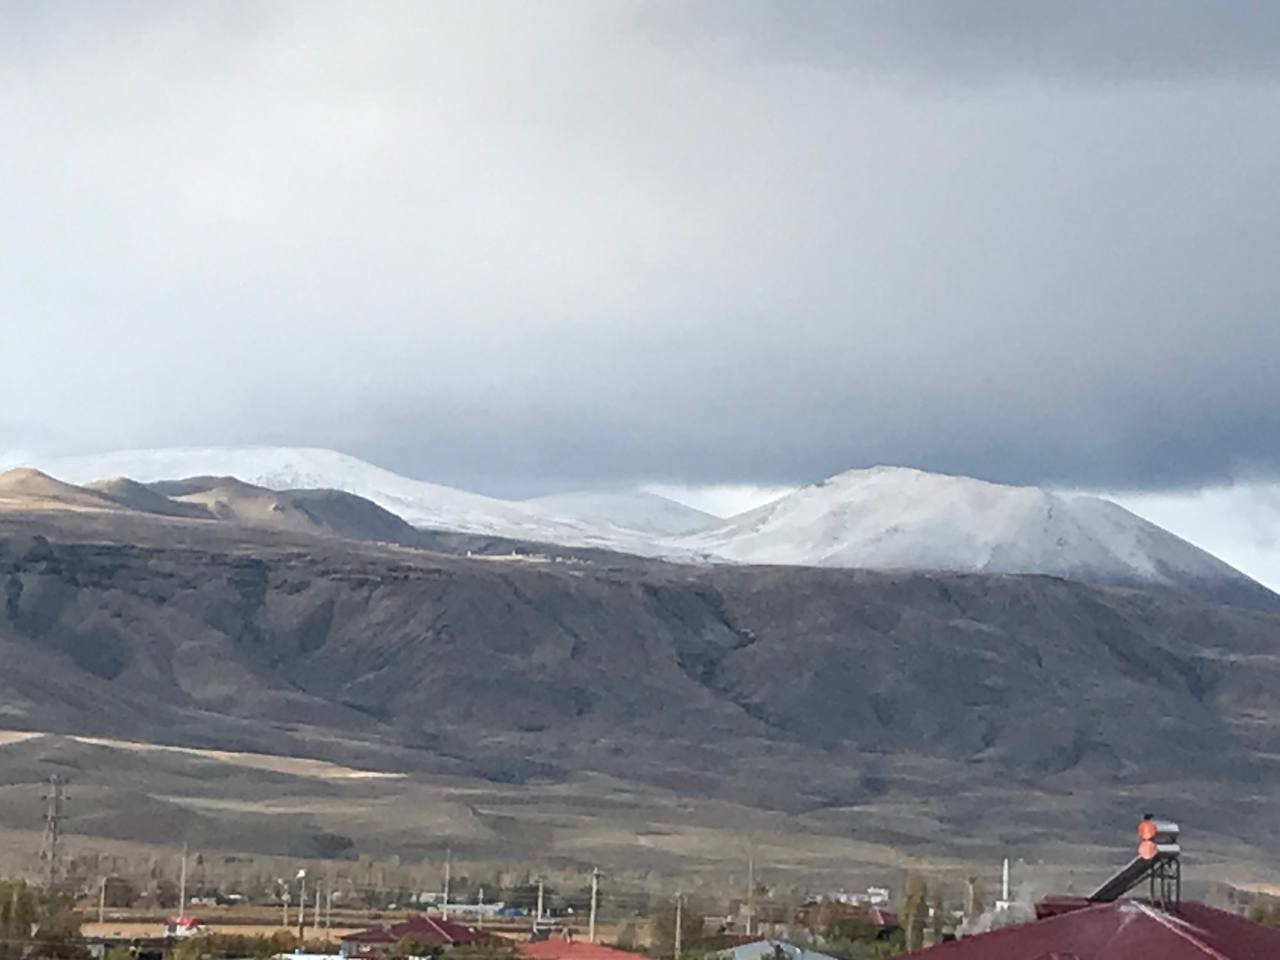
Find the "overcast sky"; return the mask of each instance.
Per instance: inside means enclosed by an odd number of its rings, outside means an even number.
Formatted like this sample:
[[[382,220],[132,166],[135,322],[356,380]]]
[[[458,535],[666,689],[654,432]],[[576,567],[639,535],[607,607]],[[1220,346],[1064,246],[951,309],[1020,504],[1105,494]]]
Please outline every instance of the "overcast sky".
[[[411,475],[506,495],[629,483],[779,485],[882,462],[1070,487],[1158,489],[1280,473],[1280,3],[975,0],[804,2],[111,3],[0,2],[0,448],[67,454],[136,446],[255,443],[332,446]]]

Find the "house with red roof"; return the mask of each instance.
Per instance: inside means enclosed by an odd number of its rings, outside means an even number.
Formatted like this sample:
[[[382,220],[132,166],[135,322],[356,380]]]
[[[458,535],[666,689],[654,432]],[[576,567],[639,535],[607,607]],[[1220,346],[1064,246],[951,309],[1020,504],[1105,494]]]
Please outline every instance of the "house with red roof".
[[[555,936],[540,941],[520,944],[517,948],[518,955],[526,960],[638,960],[638,954],[582,940],[575,939],[571,936]]]
[[[1037,920],[947,942],[907,955],[925,960],[1280,960],[1280,929],[1264,927],[1241,916],[1199,903],[1182,901],[1181,849],[1178,824],[1157,820],[1148,813],[1139,824],[1137,855],[1088,897],[1047,897],[1035,906]],[[1134,890],[1147,894],[1145,899],[1120,899]]]
[[[166,936],[178,938],[188,938],[202,933],[204,929],[199,919],[191,916],[176,916],[167,919],[165,930]]]
[[[1083,901],[1072,910],[1063,902],[1054,903],[1050,917],[948,942],[907,955],[922,960],[1275,960],[1280,957],[1280,929],[1263,927],[1235,914],[1190,901],[1162,909],[1133,899],[1098,903]]]
[[[424,915],[415,915],[403,921],[374,927],[348,934],[341,940],[340,951],[342,956],[352,958],[384,957],[398,942],[407,937],[427,946],[436,947],[446,947],[481,943],[493,939],[490,935],[472,926]]]

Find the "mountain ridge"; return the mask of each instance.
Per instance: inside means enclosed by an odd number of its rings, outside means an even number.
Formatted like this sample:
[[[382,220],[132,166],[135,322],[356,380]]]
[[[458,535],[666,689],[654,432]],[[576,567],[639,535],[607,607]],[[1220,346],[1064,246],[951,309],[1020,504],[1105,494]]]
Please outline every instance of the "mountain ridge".
[[[457,557],[224,524],[182,524],[196,538],[176,545],[171,520],[145,515],[71,512],[0,516],[0,575],[8,599],[0,614],[0,646],[10,667],[0,678],[6,727],[301,756],[422,776],[432,771],[534,786],[592,774],[710,804],[732,803],[793,818],[807,832],[894,838],[899,848],[955,852],[1024,837],[1027,850],[1044,849],[1046,821],[1084,840],[1102,840],[1131,816],[1135,795],[1167,802],[1197,829],[1204,850],[1235,850],[1233,838],[1280,850],[1264,808],[1239,799],[1240,784],[1268,790],[1280,775],[1266,758],[1280,754],[1274,725],[1258,722],[1280,697],[1279,616],[1145,591],[1090,586],[1043,576],[858,571],[835,568],[573,564],[518,558]],[[564,793],[537,801],[543,814],[566,817]],[[103,769],[88,767],[77,776],[90,798]],[[391,826],[358,825],[359,843],[372,843]],[[261,842],[307,845],[311,829]],[[235,822],[212,818],[206,828],[232,837]]]
[[[1280,597],[1210,554],[1107,500],[887,466],[845,472],[718,523],[669,502],[655,511],[653,495],[570,494],[510,502],[407,478],[343,454],[314,448],[177,448],[130,452],[50,462],[73,478],[129,467],[135,479],[160,481],[201,472],[230,475],[268,488],[323,487],[360,495],[422,530],[617,552],[678,562],[772,564],[861,568],[1046,574],[1088,583],[1160,587],[1221,600],[1268,606],[1280,606]],[[674,530],[686,519],[696,527],[689,533]],[[623,519],[611,522],[610,509]]]

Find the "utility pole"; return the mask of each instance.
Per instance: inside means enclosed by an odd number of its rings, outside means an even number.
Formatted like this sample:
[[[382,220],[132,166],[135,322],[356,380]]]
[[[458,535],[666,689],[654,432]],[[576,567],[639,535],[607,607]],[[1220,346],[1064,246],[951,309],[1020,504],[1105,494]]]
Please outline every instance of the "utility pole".
[[[45,828],[42,846],[42,856],[46,858],[47,882],[48,887],[51,891],[56,884],[59,860],[59,846],[61,835],[61,822],[64,818],[63,810],[65,778],[55,773],[49,777],[49,792],[44,796],[47,806],[45,817]]]
[[[188,844],[184,842],[182,853],[180,869],[180,878],[179,891],[180,897],[178,917],[186,917],[187,884]]]
[[[313,917],[313,926],[319,928],[321,915],[321,887],[319,882],[317,882],[315,892],[315,899]]]
[[[534,927],[535,932],[541,929],[543,916],[544,902],[544,879],[540,876],[537,881],[537,904]]]
[[[752,854],[748,860],[748,869],[746,913],[747,913],[746,924],[746,932],[747,936],[754,936],[754,900],[755,892],[754,869],[754,858]]]
[[[333,895],[333,884],[332,877],[327,881],[326,900],[325,923],[326,935],[331,928],[331,922]]]
[[[298,939],[301,944],[305,936],[305,912],[307,903],[306,886],[306,870],[301,868],[298,872],[297,877],[300,881],[300,890],[298,920]]]
[[[673,954],[675,960],[680,960],[682,949],[682,927],[683,897],[682,893],[677,893],[675,903],[674,949]]]
[[[105,923],[105,901],[106,877],[102,876],[100,884],[98,910],[98,920],[99,924]]]
[[[596,942],[596,927],[598,903],[600,870],[597,867],[593,869],[591,876],[591,895],[589,919],[589,927],[588,938],[591,943]]]
[[[443,896],[442,918],[447,921],[449,917],[448,909],[449,905],[451,879],[451,849],[446,848],[446,853],[444,869]]]
[[[282,902],[282,926],[285,930],[289,929],[289,914],[288,910],[290,897],[286,881],[281,880],[282,888],[281,898]]]

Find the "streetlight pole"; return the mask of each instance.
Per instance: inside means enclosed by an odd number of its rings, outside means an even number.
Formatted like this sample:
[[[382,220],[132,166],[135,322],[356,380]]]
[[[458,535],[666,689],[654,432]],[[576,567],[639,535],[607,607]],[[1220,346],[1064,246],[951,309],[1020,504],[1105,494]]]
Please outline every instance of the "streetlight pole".
[[[297,878],[300,882],[299,912],[298,917],[298,937],[300,945],[305,936],[305,913],[307,900],[306,897],[306,869],[300,869],[297,874]]]
[[[591,895],[589,919],[589,929],[588,938],[591,943],[596,942],[596,928],[600,872],[598,868],[593,868],[591,876]]]

